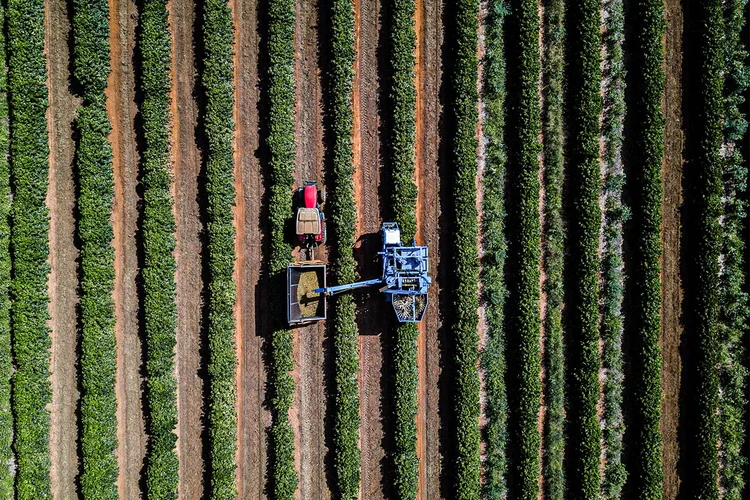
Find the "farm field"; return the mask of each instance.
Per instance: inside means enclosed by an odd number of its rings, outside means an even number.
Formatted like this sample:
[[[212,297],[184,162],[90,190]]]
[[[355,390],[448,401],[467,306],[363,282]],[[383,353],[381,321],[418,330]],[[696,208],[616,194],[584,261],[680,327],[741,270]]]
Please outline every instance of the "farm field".
[[[0,381],[0,499],[467,500],[597,498],[740,500],[749,496],[748,333],[748,87],[748,0],[200,0],[4,0],[0,5]],[[288,324],[287,299],[304,314],[322,313],[320,293],[288,291],[287,267],[308,261],[327,266],[327,287],[381,277],[382,224],[397,221],[403,246],[426,246],[429,252],[428,305],[422,321],[398,323],[385,282],[327,297],[326,320]],[[319,233],[295,234],[297,209],[309,202],[326,214]],[[417,293],[414,279],[400,291]],[[310,202],[306,181],[316,182]]]

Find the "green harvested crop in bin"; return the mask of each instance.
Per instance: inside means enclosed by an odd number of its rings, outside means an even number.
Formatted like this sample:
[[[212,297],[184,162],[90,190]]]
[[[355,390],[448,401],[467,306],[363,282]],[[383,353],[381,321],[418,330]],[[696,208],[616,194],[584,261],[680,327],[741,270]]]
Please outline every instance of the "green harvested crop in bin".
[[[320,287],[317,272],[313,270],[301,273],[299,283],[297,289],[297,299],[300,309],[301,317],[311,317],[316,316],[319,304],[319,298],[320,294],[314,291]]]

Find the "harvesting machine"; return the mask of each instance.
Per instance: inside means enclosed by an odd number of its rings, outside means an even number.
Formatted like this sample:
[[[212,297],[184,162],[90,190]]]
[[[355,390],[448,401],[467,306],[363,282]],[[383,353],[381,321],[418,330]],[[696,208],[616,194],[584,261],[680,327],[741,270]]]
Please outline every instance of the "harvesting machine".
[[[287,270],[287,313],[289,324],[295,324],[326,319],[325,300],[327,296],[359,288],[380,285],[380,291],[385,294],[386,301],[391,303],[399,322],[420,322],[424,316],[428,303],[428,289],[430,285],[428,248],[424,246],[417,246],[414,240],[407,246],[401,244],[399,225],[394,222],[384,222],[381,228],[382,250],[378,252],[382,260],[382,277],[353,283],[326,287],[325,278],[326,265],[319,262],[305,262],[290,265]],[[317,283],[314,289],[312,283]]]

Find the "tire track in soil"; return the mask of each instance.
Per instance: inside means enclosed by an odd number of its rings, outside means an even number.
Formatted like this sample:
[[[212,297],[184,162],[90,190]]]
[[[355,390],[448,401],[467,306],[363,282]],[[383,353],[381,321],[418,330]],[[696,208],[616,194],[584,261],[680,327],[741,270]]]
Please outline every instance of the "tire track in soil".
[[[330,351],[329,339],[325,335],[325,321],[295,329],[293,336],[295,399],[290,412],[290,421],[295,432],[295,460],[299,476],[299,486],[295,497],[304,500],[324,500],[330,498],[331,493],[326,481],[326,459],[327,455],[325,425],[327,416],[324,372],[327,372],[327,355]],[[296,0],[297,23],[295,37],[296,125],[297,152],[295,174],[295,187],[301,186],[306,179],[317,180],[319,188],[326,186],[323,171],[323,117],[322,86],[319,55],[319,2],[315,0]],[[315,259],[327,263],[327,250],[322,246],[315,250]],[[296,254],[295,260],[303,260],[303,256]]]
[[[173,182],[176,229],[176,295],[177,305],[176,364],[178,388],[178,403],[177,449],[179,460],[179,498],[188,500],[201,499],[204,493],[203,432],[203,401],[204,373],[201,357],[201,327],[203,306],[202,291],[204,286],[202,278],[202,225],[200,214],[198,181],[201,170],[201,156],[197,141],[198,106],[196,98],[197,75],[194,43],[196,15],[194,2],[190,0],[174,0],[168,3],[172,36],[172,82],[171,97]]]
[[[136,239],[139,197],[136,190],[139,158],[135,141],[134,119],[136,112],[133,61],[137,12],[134,0],[109,0],[110,18],[111,71],[107,88],[107,110],[113,128],[109,138],[113,147],[115,190],[113,218],[115,257],[115,287],[114,292],[116,323],[115,330],[117,346],[117,369],[116,384],[119,446],[118,453],[119,468],[118,489],[120,498],[135,499],[141,496],[139,485],[145,455],[146,441],[145,425],[141,399],[142,344],[139,335],[138,313],[139,307],[136,280],[139,272]]]
[[[264,499],[266,461],[266,430],[271,424],[271,415],[264,406],[266,377],[265,366],[262,353],[265,324],[263,314],[266,291],[258,289],[260,266],[262,260],[261,207],[263,192],[260,161],[256,153],[259,147],[259,124],[257,107],[259,100],[257,0],[232,0],[235,31],[235,87],[236,91],[235,112],[235,185],[237,200],[235,214],[237,258],[235,272],[237,287],[236,320],[237,336],[236,340],[238,363],[237,369],[238,461],[237,476],[239,499]]]
[[[381,201],[380,81],[379,70],[379,52],[381,44],[381,20],[382,10],[380,0],[355,0],[355,76],[353,101],[354,127],[355,200],[357,205],[357,224],[355,250],[359,276],[364,279],[379,275],[376,256],[379,246],[378,234],[383,208]],[[390,482],[386,473],[384,442],[388,392],[387,366],[389,335],[384,319],[388,313],[379,293],[363,289],[355,295],[359,333],[359,362],[361,479],[359,497],[364,500],[390,497]]]
[[[683,295],[680,265],[681,237],[682,179],[684,139],[682,112],[682,54],[683,14],[680,0],[667,0],[665,6],[666,29],[665,40],[665,83],[664,114],[666,121],[663,171],[662,276],[663,293],[662,298],[662,397],[661,412],[662,452],[664,476],[664,498],[676,498],[680,489],[681,478],[678,468],[680,449],[678,429],[680,422],[680,390],[682,374],[682,361],[680,352],[683,330],[681,319]]]
[[[51,372],[52,397],[50,441],[51,485],[54,499],[76,498],[76,477],[78,473],[77,439],[78,433],[76,411],[79,397],[77,375],[77,316],[78,294],[77,261],[79,253],[75,243],[75,188],[73,176],[73,162],[75,147],[73,136],[73,124],[80,101],[71,91],[69,42],[71,33],[67,2],[63,0],[46,0],[45,5],[45,43],[48,73],[49,107],[47,111],[50,151],[48,205],[50,212],[50,259],[51,269],[48,287],[50,291],[50,325],[52,335]]]
[[[442,452],[440,444],[441,422],[439,405],[440,401],[441,349],[442,322],[440,316],[440,290],[442,281],[440,273],[440,227],[441,207],[440,203],[441,183],[439,168],[440,156],[440,131],[441,107],[440,98],[443,30],[442,21],[442,3],[417,0],[415,26],[417,38],[416,65],[417,108],[416,163],[415,179],[418,187],[417,210],[417,243],[429,246],[431,274],[434,279],[428,295],[430,305],[423,320],[419,325],[418,348],[418,376],[417,451],[419,459],[419,480],[418,499],[430,500],[441,498]]]

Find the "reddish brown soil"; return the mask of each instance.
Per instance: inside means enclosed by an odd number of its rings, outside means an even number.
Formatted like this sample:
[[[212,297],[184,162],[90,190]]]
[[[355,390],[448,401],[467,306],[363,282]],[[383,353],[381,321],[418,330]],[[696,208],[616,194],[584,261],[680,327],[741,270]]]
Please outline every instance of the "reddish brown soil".
[[[237,293],[236,316],[238,356],[237,378],[238,396],[238,490],[240,499],[265,499],[264,490],[266,482],[266,430],[270,424],[270,414],[264,406],[266,375],[262,352],[264,326],[262,292],[258,290],[261,255],[261,205],[263,198],[263,186],[259,161],[256,153],[259,146],[258,123],[258,45],[257,0],[234,0],[233,7],[235,22],[235,71],[236,101],[235,112],[236,134],[235,167],[237,198],[235,217],[237,233],[237,258],[236,267]]]
[[[438,271],[440,267],[440,183],[439,160],[440,132],[439,128],[441,108],[439,98],[441,81],[442,3],[421,1],[417,1],[417,146],[416,179],[419,192],[417,203],[418,243],[428,245],[430,249],[432,284],[429,295],[430,304],[425,317],[420,324],[418,343],[418,360],[419,374],[418,397],[419,406],[417,418],[418,434],[418,455],[420,459],[419,486],[419,498],[429,500],[441,498],[440,486],[442,459],[440,443],[441,421],[439,412],[440,350],[441,321],[439,303],[439,291],[441,287],[442,277]]]
[[[324,373],[325,355],[329,351],[325,334],[325,322],[318,323],[294,330],[294,375],[296,391],[292,414],[292,422],[295,432],[295,447],[299,476],[298,498],[323,500],[331,497],[330,488],[326,481],[326,435],[325,430],[326,408],[326,397]],[[317,1],[298,0],[296,5],[297,23],[295,39],[296,121],[297,159],[295,173],[295,187],[302,185],[306,179],[317,180],[320,188],[325,186],[323,171],[323,109],[321,72],[319,68],[319,29],[318,25],[319,5]],[[327,256],[324,246],[315,250],[315,258],[327,263]],[[301,260],[303,256],[297,255],[296,259]]]
[[[662,342],[663,355],[662,378],[662,405],[661,428],[663,440],[664,498],[677,498],[681,480],[678,471],[680,444],[678,438],[679,412],[679,397],[681,374],[680,344],[683,331],[681,320],[682,289],[680,278],[680,243],[681,223],[680,210],[682,203],[682,177],[684,134],[682,127],[682,36],[683,20],[681,2],[677,0],[666,0],[666,21],[665,55],[666,85],[664,103],[664,110],[666,121],[663,184],[664,189],[662,239],[663,244],[662,273],[663,296],[662,303]]]
[[[69,53],[70,23],[67,16],[67,3],[63,0],[47,0],[45,7],[49,103],[48,113],[50,158],[49,165],[49,188],[47,202],[50,212],[50,259],[51,269],[48,289],[50,297],[50,327],[52,332],[51,375],[52,392],[50,448],[52,490],[54,498],[76,498],[75,478],[78,473],[76,409],[78,400],[76,358],[77,336],[76,308],[78,303],[77,286],[77,265],[78,251],[75,245],[75,220],[74,215],[75,193],[73,177],[73,158],[75,147],[73,139],[73,122],[79,101],[72,93],[68,82],[70,78]]]
[[[172,136],[173,184],[176,225],[176,285],[177,299],[176,366],[178,385],[178,406],[177,449],[180,463],[179,474],[179,497],[188,500],[202,498],[204,486],[202,482],[204,474],[202,430],[204,374],[201,365],[201,323],[203,283],[201,273],[202,246],[198,183],[201,167],[201,157],[195,132],[198,116],[198,106],[194,92],[198,83],[193,42],[195,17],[194,2],[187,0],[175,0],[169,3],[173,58],[172,77]]]
[[[377,0],[357,0],[355,4],[355,29],[356,51],[354,97],[354,132],[355,193],[357,204],[357,241],[355,245],[355,256],[358,261],[358,272],[362,278],[377,276],[378,268],[373,256],[378,250],[377,233],[380,227],[382,206],[380,196],[381,168],[380,147],[380,101],[378,48],[384,35],[381,29],[381,2]],[[384,315],[388,313],[379,294],[363,290],[357,295],[360,363],[359,381],[360,399],[361,499],[387,498],[390,481],[384,474],[385,455],[384,446],[384,426],[388,402],[386,374],[383,364],[389,356],[387,348],[389,335],[386,331]]]
[[[110,0],[110,34],[112,71],[107,88],[107,108],[112,127],[110,138],[113,146],[115,189],[113,216],[115,259],[115,298],[117,354],[117,370],[116,389],[118,404],[118,453],[120,472],[118,486],[121,498],[140,498],[139,480],[144,459],[146,442],[145,427],[141,402],[141,388],[143,381],[140,373],[142,362],[142,344],[139,336],[138,313],[139,302],[136,283],[138,268],[135,237],[138,215],[136,186],[139,160],[135,140],[134,118],[136,114],[133,57],[137,16],[134,0]]]

